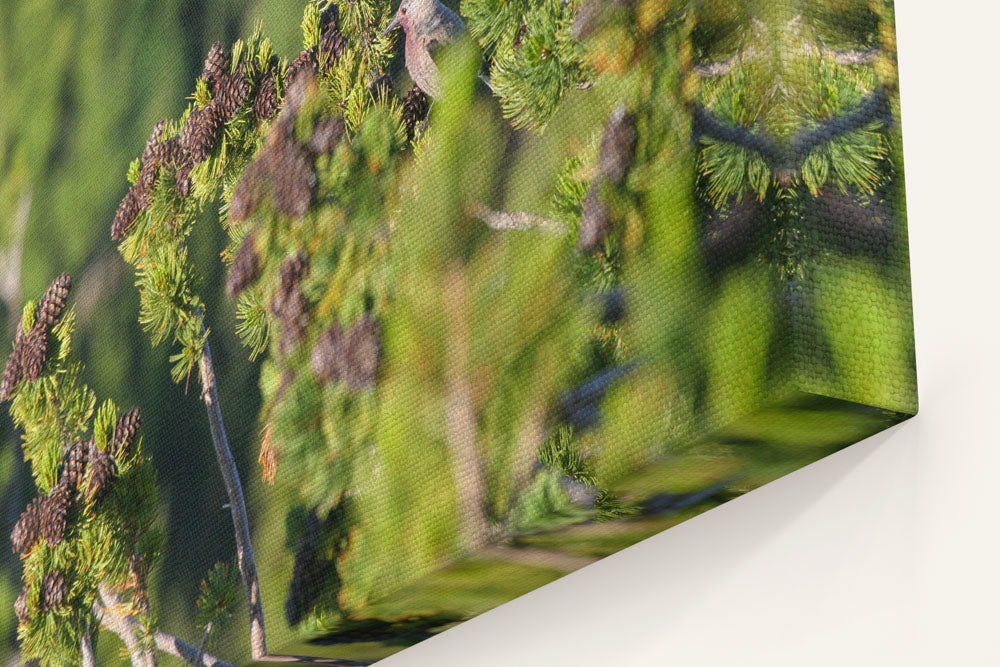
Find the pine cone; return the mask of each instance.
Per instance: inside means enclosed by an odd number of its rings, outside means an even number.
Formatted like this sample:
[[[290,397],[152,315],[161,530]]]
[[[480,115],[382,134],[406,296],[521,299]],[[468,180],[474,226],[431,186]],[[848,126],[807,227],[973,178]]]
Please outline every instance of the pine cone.
[[[306,153],[301,146],[288,140],[270,155],[271,168],[269,170],[274,183],[273,201],[276,212],[295,218],[300,218],[307,212],[312,196],[312,188],[314,176]]]
[[[134,186],[136,194],[139,199],[141,209],[148,208],[148,201],[156,182],[157,172],[157,167],[156,163],[152,161],[143,163],[137,180]]]
[[[320,14],[320,25],[321,33],[324,34],[331,30],[339,30],[339,6],[336,4],[331,4]]]
[[[180,139],[180,147],[187,158],[186,162],[197,164],[204,160],[214,148],[219,137],[221,126],[220,112],[217,100],[213,101],[203,108],[195,107],[189,115],[181,132]]]
[[[14,606],[15,615],[23,625],[30,623],[31,617],[28,605],[28,596],[30,592],[30,587],[26,585],[16,600]]]
[[[272,69],[261,81],[253,101],[253,111],[255,119],[260,123],[273,117],[278,108],[276,70]]]
[[[231,223],[238,223],[244,220],[257,208],[264,196],[264,184],[269,180],[266,176],[263,163],[259,157],[248,166],[233,192],[228,216]]]
[[[61,607],[65,601],[68,593],[68,588],[64,574],[58,571],[54,571],[45,575],[42,584],[42,607],[46,610],[52,610]]]
[[[36,381],[41,375],[48,357],[48,337],[46,328],[35,325],[31,330],[26,338],[22,361],[24,377],[30,382]]]
[[[319,45],[320,49],[320,54],[319,59],[323,61],[323,73],[327,73],[342,55],[346,47],[346,41],[340,30],[336,26],[332,26],[322,33]]]
[[[18,322],[14,343],[14,348],[6,363],[0,385],[0,402],[5,401],[10,397],[17,384],[23,376],[22,359],[26,341],[26,337],[23,331],[23,319]]]
[[[286,71],[283,83],[286,90],[290,88],[291,83],[295,81],[299,74],[305,71],[310,71],[314,76],[317,72],[317,66],[316,47],[312,47],[302,51],[289,65]]]
[[[340,374],[341,378],[347,387],[355,391],[360,391],[374,386],[376,378],[380,349],[380,330],[377,322],[372,316],[366,313],[352,326],[345,339],[343,362]]]
[[[332,151],[339,141],[343,136],[345,132],[345,127],[343,119],[339,117],[326,117],[320,120],[314,127],[307,145],[307,149],[314,155],[320,155]]]
[[[256,249],[256,243],[254,234],[250,233],[244,239],[239,248],[229,271],[227,283],[227,292],[230,298],[235,298],[248,286],[259,277],[261,270],[260,259]]]
[[[404,95],[402,109],[402,117],[408,140],[412,140],[415,135],[417,127],[423,122],[427,115],[429,107],[428,96],[417,86],[415,85]]]
[[[161,141],[154,145],[151,155],[151,161],[159,166],[172,167],[179,166],[182,160],[182,154],[178,138],[172,138],[165,141]]]
[[[88,475],[87,486],[85,494],[87,499],[92,502],[97,502],[101,500],[108,489],[115,472],[114,467],[114,461],[110,453],[106,450],[98,449],[92,440],[90,444],[88,459]]]
[[[157,146],[162,143],[162,136],[165,126],[165,121],[161,119],[154,127],[147,141],[140,160],[142,165],[154,160],[154,154]]]
[[[143,209],[141,198],[135,189],[129,189],[119,206],[116,212],[111,229],[111,237],[113,241],[118,242],[125,238],[131,230],[136,219]]]
[[[345,334],[337,321],[319,337],[310,355],[310,365],[317,378],[322,382],[333,381],[341,381],[353,391],[360,391],[372,387],[375,383],[380,352],[380,329],[375,319],[369,314],[365,314]]]
[[[63,273],[55,279],[43,294],[35,310],[35,327],[41,327],[48,331],[54,326],[66,306],[67,300],[71,287],[71,277],[69,273]]]
[[[298,285],[301,279],[305,277],[309,269],[309,257],[305,252],[300,250],[285,260],[279,270],[279,274],[280,286],[282,290],[289,290]]]
[[[65,485],[71,489],[78,489],[86,471],[87,464],[89,443],[85,441],[80,441],[76,443],[66,452],[60,465],[59,478],[59,483]]]
[[[184,162],[179,168],[176,175],[175,189],[178,195],[182,197],[187,197],[190,192],[191,183],[190,174],[193,165],[189,162]]]
[[[282,321],[283,331],[281,346],[283,352],[288,355],[304,337],[308,324],[308,305],[300,287],[300,281],[308,271],[308,257],[304,252],[300,251],[284,261],[279,272],[280,277],[278,289],[271,302],[272,313]]]
[[[119,417],[116,423],[111,448],[112,456],[123,459],[127,459],[131,455],[131,450],[138,432],[141,426],[141,411],[139,407],[133,407],[130,411]]]
[[[246,75],[244,64],[240,63],[234,73],[219,80],[218,90],[213,101],[218,107],[219,122],[228,123],[239,110],[250,91],[250,83]]]
[[[612,112],[607,121],[599,152],[598,171],[598,179],[602,178],[617,184],[622,183],[633,161],[637,134],[634,117],[626,111],[625,105],[621,104]]]
[[[310,365],[319,382],[339,381],[341,364],[340,359],[344,357],[345,335],[338,321],[334,321],[333,325],[319,336],[310,354]]]
[[[283,308],[281,314],[282,325],[281,352],[287,356],[294,352],[295,348],[305,337],[309,321],[308,304],[301,289],[296,288],[283,298]]]
[[[611,225],[610,214],[606,206],[601,200],[598,185],[596,181],[591,187],[583,203],[583,209],[580,222],[578,244],[581,249],[591,249],[603,241],[606,237]]]
[[[72,500],[72,490],[66,485],[58,484],[49,494],[42,505],[41,514],[41,536],[51,548],[57,546],[64,538],[67,526],[67,517]]]
[[[205,61],[202,76],[209,81],[210,84],[215,84],[228,73],[230,65],[230,55],[222,45],[221,42],[216,41],[210,48]]]
[[[41,537],[41,530],[42,516],[45,498],[40,496],[33,499],[22,513],[11,534],[11,540],[13,551],[21,555],[27,555]]]

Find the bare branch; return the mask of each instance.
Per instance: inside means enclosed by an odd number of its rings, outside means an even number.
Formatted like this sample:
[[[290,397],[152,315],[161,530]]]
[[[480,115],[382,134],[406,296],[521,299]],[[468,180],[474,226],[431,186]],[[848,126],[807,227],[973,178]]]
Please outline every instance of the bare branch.
[[[852,65],[871,64],[877,59],[880,53],[880,49],[876,48],[861,50],[830,50],[806,41],[800,52],[803,56],[818,53],[821,58],[828,59],[839,65]],[[731,72],[733,68],[745,62],[751,61],[761,56],[753,47],[748,47],[727,60],[697,64],[693,66],[694,72],[703,78],[711,78],[724,76]]]
[[[134,626],[130,624],[127,617],[115,613],[106,608],[112,606],[105,591],[101,590],[101,595],[104,606],[94,601],[94,611],[102,626],[118,635],[125,645],[130,657],[131,664],[135,667],[146,667],[146,662],[141,653],[138,639],[135,632]]]
[[[472,204],[470,212],[473,216],[483,221],[489,227],[496,230],[516,230],[539,229],[553,233],[562,234],[567,231],[566,225],[561,221],[522,211],[515,212],[495,211],[478,202]]]
[[[95,614],[103,627],[115,633],[129,646],[130,642],[136,642],[136,630],[141,630],[139,623],[131,617],[117,615],[95,602],[94,607]],[[178,657],[194,665],[199,653],[196,647],[172,635],[162,632],[154,632],[153,638],[156,648],[162,652]],[[206,667],[236,667],[236,665],[219,659],[209,654],[202,654],[202,664]]]
[[[207,624],[199,646],[197,655],[194,663],[194,667],[201,667],[204,654],[204,650],[213,627],[214,623],[210,620]]]
[[[206,338],[200,362],[200,374],[202,385],[202,399],[206,406],[213,443],[220,471],[227,491],[234,528],[237,552],[237,563],[243,583],[250,621],[250,637],[252,657],[257,660],[267,655],[263,612],[259,582],[254,557],[241,480],[229,444],[219,404],[213,364],[209,344]]]
[[[89,632],[83,634],[81,641],[81,661],[82,667],[96,667],[96,662]]]

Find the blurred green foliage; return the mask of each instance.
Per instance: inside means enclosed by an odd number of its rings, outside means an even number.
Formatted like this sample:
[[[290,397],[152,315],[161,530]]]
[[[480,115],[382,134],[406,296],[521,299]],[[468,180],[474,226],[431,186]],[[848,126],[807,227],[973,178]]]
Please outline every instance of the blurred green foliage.
[[[726,59],[744,46],[751,16],[765,27],[759,43],[775,48],[796,10],[829,45],[865,48],[884,39],[868,2],[839,1],[817,14],[814,3],[706,2],[698,6],[643,0],[607,11],[597,29],[582,30],[572,15],[586,3],[465,1],[461,9],[495,72],[499,105],[474,78],[480,55],[466,43],[447,52],[447,96],[436,102],[425,139],[408,155],[394,102],[371,103],[357,62],[385,63],[380,43],[344,63],[296,121],[295,135],[304,140],[325,111],[344,109],[351,140],[315,162],[319,205],[294,229],[266,205],[256,220],[266,261],[261,282],[234,304],[222,295],[223,267],[249,233],[225,218],[235,176],[262,137],[253,133],[228,165],[219,152],[196,170],[195,199],[204,206],[181,245],[198,271],[229,435],[247,488],[272,647],[296,636],[280,615],[309,508],[333,515],[339,525],[321,544],[335,571],[324,579],[308,630],[355,627],[358,611],[391,619],[446,610],[458,619],[522,592],[503,578],[541,584],[559,573],[472,560],[437,569],[498,536],[520,534],[521,546],[554,547],[549,534],[565,519],[612,518],[638,511],[640,481],[679,494],[735,476],[729,494],[752,488],[899,418],[849,409],[843,424],[805,420],[832,435],[820,443],[774,423],[842,409],[787,406],[730,443],[707,442],[702,435],[783,396],[791,386],[906,412],[916,410],[898,128],[876,124],[813,150],[792,188],[747,149],[712,139],[693,145],[690,103],[699,99],[730,123],[790,136],[796,128],[787,108],[761,103],[775,70],[770,60],[694,88],[685,54],[701,61]],[[106,234],[129,165],[156,119],[182,116],[209,43],[246,34],[257,17],[280,55],[293,56],[302,45],[299,2],[137,3],[95,2],[79,7],[36,0],[11,0],[0,9],[0,30],[10,47],[0,53],[0,83],[9,91],[0,119],[0,217],[11,220],[21,192],[33,193],[21,292],[37,291],[62,269],[77,274],[82,355],[89,361],[86,380],[100,392],[144,407],[144,432],[159,473],[167,537],[162,565],[154,572],[153,604],[172,633],[195,638],[197,583],[213,563],[233,557],[232,532],[200,402],[168,379],[168,349],[152,348],[135,322],[140,300]],[[806,226],[823,186],[861,190],[889,207],[895,242],[875,254],[822,245]],[[307,350],[334,323],[346,327],[371,312],[380,319],[383,351],[377,391],[357,391],[315,379]],[[752,254],[720,268],[706,258],[705,211],[746,195],[764,202],[772,246],[791,250],[779,260]],[[302,287],[316,314],[305,343],[288,354],[266,313],[283,260],[302,247],[314,263]],[[876,67],[831,68],[822,64],[806,73],[808,127],[854,107],[881,76]],[[631,359],[641,362],[612,386],[596,429],[558,429],[559,402],[566,389]],[[636,124],[635,160],[620,183],[595,180],[606,120],[622,102]],[[574,554],[603,555],[695,513],[626,523],[628,535],[564,528]],[[496,233],[470,214],[470,206],[484,201],[499,209],[555,216],[571,234]],[[577,247],[590,188],[597,187],[613,228],[590,249]],[[623,286],[628,294],[628,316],[620,326],[600,323],[593,297]],[[15,457],[4,456],[0,470],[12,524],[26,497]],[[277,488],[264,485],[253,462],[260,439],[277,452]],[[565,475],[598,490],[595,512],[569,504],[562,482]],[[0,610],[13,603],[19,565],[4,552]],[[213,644],[222,656],[245,654],[245,625]],[[461,451],[470,447],[483,461],[478,481]],[[361,26],[366,2],[345,13]],[[440,591],[456,589],[449,608]],[[259,367],[247,358],[268,351]],[[758,443],[747,453],[740,437]]]

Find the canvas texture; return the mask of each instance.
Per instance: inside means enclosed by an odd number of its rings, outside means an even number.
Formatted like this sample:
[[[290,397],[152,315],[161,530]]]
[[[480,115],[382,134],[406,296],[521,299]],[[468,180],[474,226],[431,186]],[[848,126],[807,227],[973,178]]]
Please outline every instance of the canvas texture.
[[[911,417],[917,408],[893,5],[883,0],[383,0],[160,3],[148,9],[95,0],[78,6],[11,0],[0,12],[13,47],[0,54],[0,82],[13,93],[0,106],[0,311],[10,346],[0,388],[0,473],[10,547],[0,561],[0,658],[43,665],[260,664],[290,656],[340,665],[370,664]]]

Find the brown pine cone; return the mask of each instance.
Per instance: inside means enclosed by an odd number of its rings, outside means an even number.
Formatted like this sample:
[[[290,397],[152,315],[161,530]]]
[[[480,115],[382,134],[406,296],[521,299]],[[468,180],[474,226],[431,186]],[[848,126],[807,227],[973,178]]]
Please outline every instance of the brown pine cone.
[[[138,178],[134,186],[135,191],[140,201],[141,208],[148,208],[148,201],[151,196],[152,190],[156,183],[157,171],[157,166],[155,162],[151,160],[142,164]],[[142,206],[143,202],[145,202],[146,206]]]
[[[209,83],[214,85],[229,72],[230,64],[230,56],[221,43],[217,41],[212,44],[205,60],[202,75]]]
[[[153,161],[156,148],[162,141],[162,136],[165,126],[165,120],[160,120],[154,127],[147,141],[141,157],[141,162],[144,166],[148,162]]]
[[[248,286],[259,277],[261,270],[260,258],[256,249],[255,235],[251,233],[244,238],[230,267],[227,282],[227,293],[230,298],[235,298]]]
[[[317,378],[322,382],[333,381],[341,381],[353,391],[360,391],[374,386],[381,349],[379,324],[371,315],[366,313],[345,334],[337,321],[319,337],[310,354],[310,365]]]
[[[270,72],[263,77],[253,100],[253,111],[255,119],[260,123],[273,117],[278,108],[277,89],[277,71],[272,68]]]
[[[45,500],[41,495],[32,500],[21,515],[10,536],[13,550],[20,555],[27,555],[41,537],[41,518]]]
[[[46,328],[35,325],[31,330],[26,338],[22,361],[24,377],[30,382],[36,381],[41,375],[48,357],[48,334]]]
[[[58,571],[54,571],[45,575],[42,584],[42,605],[43,609],[48,610],[56,609],[62,606],[66,599],[68,591],[68,587],[64,574]]]
[[[429,107],[429,101],[427,95],[417,86],[415,85],[404,95],[402,109],[402,115],[404,127],[406,130],[408,140],[412,140],[416,133],[417,128],[426,118]]]
[[[72,283],[70,273],[63,273],[53,281],[43,294],[35,310],[35,327],[41,327],[48,331],[53,327],[65,308]]]
[[[179,196],[186,197],[189,195],[191,186],[190,172],[193,165],[189,162],[184,162],[178,169],[176,176],[175,190]]]
[[[92,502],[97,502],[101,500],[108,489],[115,472],[113,458],[108,451],[97,448],[95,443],[91,440],[88,456],[88,476],[85,497]]]
[[[311,47],[308,49],[304,50],[291,62],[287,68],[283,82],[285,90],[288,90],[299,74],[305,71],[310,71],[314,76],[317,72],[317,66],[316,47]]]
[[[336,117],[326,117],[317,122],[312,132],[307,144],[307,148],[313,155],[320,155],[332,151],[343,136],[345,132],[345,125],[343,119],[338,116]]]
[[[85,441],[79,441],[72,446],[65,454],[60,465],[59,478],[59,484],[63,484],[72,489],[78,489],[86,470],[87,464],[89,443]]]
[[[346,41],[343,35],[339,29],[335,27],[331,27],[322,33],[319,45],[320,49],[318,59],[322,61],[323,65],[323,73],[327,73],[342,55],[346,47]]]
[[[283,352],[288,355],[304,337],[308,323],[308,305],[299,283],[309,270],[308,257],[305,252],[301,251],[285,260],[279,270],[279,285],[271,303],[272,313],[282,321],[283,331],[281,346]]]
[[[339,5],[331,3],[320,15],[320,25],[321,33],[325,33],[330,30],[339,30]]]
[[[244,221],[258,206],[264,197],[265,185],[269,180],[266,176],[262,161],[258,158],[249,165],[234,190],[228,214],[229,221],[234,224]]]
[[[288,141],[268,155],[271,165],[269,171],[273,180],[273,204],[276,212],[295,218],[300,218],[307,212],[312,196],[312,186],[315,178],[305,151],[299,144]]]
[[[30,623],[31,617],[28,605],[28,596],[30,592],[30,587],[26,585],[16,600],[14,606],[15,615],[23,625]]]
[[[22,360],[26,339],[23,329],[23,319],[18,322],[15,335],[14,344],[14,348],[7,360],[0,385],[0,402],[5,401],[10,397],[17,384],[23,376]]]
[[[151,161],[158,166],[175,167],[179,165],[181,161],[182,155],[178,138],[171,138],[171,139],[159,142],[154,145],[151,154]]]
[[[64,538],[67,526],[67,517],[72,501],[72,490],[66,485],[58,484],[49,494],[42,505],[41,514],[41,536],[51,548],[57,546]]]
[[[115,215],[111,230],[111,236],[112,240],[117,242],[123,240],[131,230],[136,219],[143,209],[141,198],[135,189],[130,188],[120,203]]]
[[[133,407],[130,411],[119,417],[116,423],[111,448],[112,456],[120,458],[124,460],[130,456],[132,447],[141,425],[141,411],[139,407]]]
[[[250,83],[246,75],[244,64],[240,63],[234,73],[223,78],[219,79],[218,89],[213,102],[217,105],[220,122],[227,123],[236,115],[250,91]]]
[[[611,226],[610,213],[600,197],[600,190],[597,180],[591,186],[585,198],[579,228],[579,236],[578,243],[580,248],[585,250],[594,248],[605,239]]]
[[[309,257],[305,252],[300,250],[285,260],[279,270],[279,274],[280,286],[282,290],[287,290],[291,289],[299,283],[306,275],[309,269]]]
[[[283,354],[288,355],[294,352],[295,348],[305,337],[309,321],[308,305],[302,290],[297,287],[282,296],[282,308],[279,316],[282,321],[282,335],[280,347]]]
[[[634,117],[627,112],[625,105],[621,104],[613,110],[607,121],[599,152],[598,165],[598,179],[602,178],[617,184],[623,182],[634,158],[635,147],[637,139],[637,134]]]
[[[340,359],[344,357],[345,335],[338,321],[334,321],[333,325],[319,336],[310,354],[310,365],[319,382],[336,381],[340,380],[340,370],[341,366]]]
[[[380,329],[378,323],[371,315],[366,313],[351,328],[346,337],[344,348],[343,362],[339,373],[343,382],[351,389],[355,391],[360,391],[374,386],[376,378],[380,349]]]
[[[181,132],[180,139],[180,146],[189,163],[196,164],[204,160],[214,148],[219,137],[221,126],[220,112],[216,101],[214,100],[203,108],[194,107],[189,115]]]

